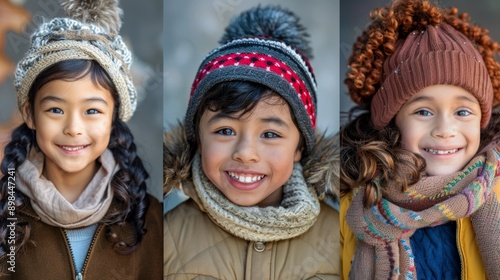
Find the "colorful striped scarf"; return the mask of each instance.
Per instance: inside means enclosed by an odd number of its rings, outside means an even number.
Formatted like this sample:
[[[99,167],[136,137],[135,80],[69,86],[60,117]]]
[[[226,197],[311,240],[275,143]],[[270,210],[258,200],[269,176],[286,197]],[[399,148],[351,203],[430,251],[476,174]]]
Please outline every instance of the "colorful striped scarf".
[[[439,176],[423,176],[416,184],[409,187],[407,191],[401,192],[401,186],[395,182],[388,183],[382,189],[382,198],[379,203],[369,208],[363,208],[364,189],[360,187],[353,190],[353,198],[346,217],[348,224],[358,240],[349,278],[354,279],[417,279],[414,257],[409,239],[418,228],[435,226],[466,217],[471,217],[476,237],[477,244],[481,252],[483,263],[489,279],[500,279],[500,202],[492,188],[499,183],[500,173],[500,155],[498,149],[493,149],[484,154],[474,157],[463,170],[449,175]],[[381,183],[374,180],[375,185]]]

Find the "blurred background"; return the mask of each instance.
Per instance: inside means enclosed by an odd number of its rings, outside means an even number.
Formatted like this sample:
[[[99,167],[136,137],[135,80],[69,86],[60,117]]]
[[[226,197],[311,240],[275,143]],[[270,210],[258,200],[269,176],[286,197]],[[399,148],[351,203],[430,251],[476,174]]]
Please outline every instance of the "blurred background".
[[[341,114],[349,111],[354,104],[350,99],[347,93],[347,88],[343,82],[348,69],[347,66],[347,60],[351,53],[352,45],[356,39],[362,32],[370,21],[369,14],[373,9],[383,6],[387,6],[393,1],[387,0],[340,0],[340,54],[339,58],[340,62],[340,108]],[[470,15],[471,21],[488,29],[493,40],[500,41],[500,28],[498,28],[500,22],[499,18],[500,12],[500,1],[496,0],[478,0],[474,1],[462,0],[441,0],[439,1],[430,1],[436,3],[443,8],[454,6],[458,8],[459,13],[466,12]],[[341,125],[345,124],[346,118],[341,117]]]
[[[318,86],[318,129],[329,134],[337,133],[339,126],[339,60],[339,0],[317,0],[310,2],[295,0],[190,0],[179,1],[171,0],[164,0],[164,67],[165,71],[163,108],[164,120],[163,124],[165,131],[183,119],[186,111],[191,85],[201,62],[210,51],[219,46],[218,42],[231,18],[248,9],[260,5],[265,6],[269,4],[279,5],[292,11],[298,16],[310,35],[310,45],[312,46],[314,58],[310,62],[315,73]],[[183,198],[177,191],[164,202],[165,211],[170,210],[180,202]]]
[[[162,62],[163,52],[162,0],[148,0],[147,6],[141,1],[120,1],[120,5],[123,10],[121,35],[133,53],[132,72],[139,96],[139,100],[136,112],[128,124],[132,131],[141,158],[151,177],[148,182],[148,188],[158,199],[162,199],[162,132],[163,128],[162,117],[163,66]],[[60,8],[60,0],[31,0],[27,1],[13,0],[0,0],[0,147],[3,152],[3,143],[9,140],[11,130],[19,124],[20,120],[18,113],[15,91],[13,85],[13,67],[29,48],[29,36],[40,23],[58,16],[64,16],[64,11]]]

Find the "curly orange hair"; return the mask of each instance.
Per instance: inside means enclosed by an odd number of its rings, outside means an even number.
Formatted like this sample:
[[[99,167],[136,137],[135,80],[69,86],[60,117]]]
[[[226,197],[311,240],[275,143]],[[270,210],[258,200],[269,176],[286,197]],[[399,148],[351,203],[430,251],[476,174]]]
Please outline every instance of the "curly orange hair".
[[[372,98],[384,81],[382,68],[385,59],[393,53],[397,40],[406,38],[412,31],[425,29],[427,25],[437,25],[443,22],[447,23],[463,34],[473,42],[483,59],[492,83],[495,97],[494,106],[500,103],[500,65],[495,59],[495,55],[500,54],[500,47],[498,43],[490,38],[488,30],[470,22],[470,16],[466,13],[459,14],[456,7],[442,9],[428,1],[414,0],[396,0],[388,7],[376,8],[370,15],[372,21],[355,42],[348,63],[350,69],[345,80],[352,100],[358,104],[370,104]]]
[[[396,42],[407,37],[414,30],[424,30],[426,26],[439,24],[445,22],[463,34],[473,42],[483,59],[492,83],[494,94],[494,107],[500,103],[500,64],[494,59],[500,49],[499,44],[490,38],[488,30],[471,23],[468,13],[459,14],[455,7],[444,10],[427,1],[417,0],[395,0],[390,6],[376,9],[370,14],[372,21],[354,44],[352,54],[348,61],[350,69],[345,80],[351,97],[359,106],[351,110],[351,115],[362,112],[340,130],[341,150],[341,195],[348,193],[355,187],[364,187],[364,206],[368,207],[380,202],[382,189],[387,181],[399,182],[402,192],[418,181],[426,167],[425,160],[419,155],[403,149],[400,144],[401,133],[393,121],[381,130],[376,129],[371,121],[369,108],[373,96],[383,83],[383,65],[385,60],[394,53]],[[500,142],[500,113],[494,112],[487,127],[481,131],[481,142],[478,153],[482,153]]]

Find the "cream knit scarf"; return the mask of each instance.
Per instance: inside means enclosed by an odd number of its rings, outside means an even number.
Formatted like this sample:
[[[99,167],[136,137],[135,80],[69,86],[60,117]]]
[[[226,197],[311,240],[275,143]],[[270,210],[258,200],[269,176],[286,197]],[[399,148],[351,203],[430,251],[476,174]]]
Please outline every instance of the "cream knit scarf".
[[[289,239],[302,234],[308,230],[314,223],[319,215],[320,207],[318,198],[314,190],[308,187],[302,174],[302,166],[299,164],[295,164],[291,177],[283,187],[283,198],[280,206],[276,207],[266,207],[262,208],[257,206],[247,207],[238,206],[225,197],[217,188],[204,174],[201,168],[201,161],[199,155],[196,153],[193,163],[192,169],[194,185],[200,199],[210,218],[218,225],[230,233],[236,236],[249,241],[259,241],[266,242],[280,240]]]
[[[401,187],[396,183],[389,183],[382,188],[382,201],[371,208],[363,208],[364,188],[358,188],[354,190],[352,202],[346,217],[348,224],[358,240],[349,279],[417,279],[413,253],[409,239],[418,228],[434,226],[466,217],[471,217],[472,224],[476,235],[476,241],[482,256],[483,264],[490,279],[500,279],[500,202],[492,190],[499,181],[500,169],[500,155],[497,150],[490,150],[484,155],[476,156],[462,171],[449,175],[424,177],[405,192],[401,192]]]
[[[34,210],[44,223],[54,226],[69,229],[79,228],[91,225],[100,221],[105,215],[112,201],[113,197],[112,189],[109,185],[114,174],[118,171],[119,167],[114,159],[111,151],[107,150],[98,159],[101,163],[101,167],[96,173],[91,181],[76,201],[72,203],[68,202],[59,192],[53,184],[42,176],[44,160],[44,156],[42,152],[37,152],[33,148],[27,159],[18,168],[16,186],[23,194],[30,198],[30,202]]]

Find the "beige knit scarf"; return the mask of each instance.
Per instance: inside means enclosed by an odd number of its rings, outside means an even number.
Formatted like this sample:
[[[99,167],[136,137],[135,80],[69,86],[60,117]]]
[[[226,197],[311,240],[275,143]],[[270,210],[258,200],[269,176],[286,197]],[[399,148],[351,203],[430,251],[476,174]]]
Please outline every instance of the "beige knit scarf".
[[[109,185],[113,176],[119,169],[110,150],[105,150],[98,160],[101,162],[101,167],[96,173],[91,181],[76,201],[70,203],[61,195],[52,182],[46,179],[42,176],[44,160],[44,154],[33,149],[27,159],[18,167],[16,186],[20,191],[28,197],[34,210],[44,223],[54,226],[69,229],[84,227],[97,223],[104,217],[113,199],[113,194],[112,189]]]
[[[476,241],[481,253],[484,267],[490,279],[500,279],[500,218],[500,204],[493,189],[495,184],[499,183],[500,167],[500,153],[496,150],[490,150],[484,155],[476,156],[462,171],[449,175],[424,177],[405,192],[401,192],[401,186],[394,182],[389,183],[382,188],[382,197],[381,202],[370,208],[363,208],[364,188],[356,188],[353,193],[353,199],[346,218],[348,224],[358,240],[349,278],[354,279],[417,279],[413,253],[409,239],[418,228],[434,226],[466,217],[471,217],[472,224],[476,235]],[[374,184],[380,183],[375,179]]]
[[[283,187],[283,198],[280,206],[276,207],[266,207],[262,208],[257,206],[247,207],[239,206],[233,203],[222,194],[217,188],[204,174],[201,168],[201,161],[198,154],[194,157],[192,169],[194,185],[200,199],[210,218],[218,225],[230,233],[236,236],[249,241],[260,241],[265,242],[288,239],[295,237],[304,233],[313,225],[316,220],[320,210],[320,206],[318,198],[314,190],[308,187],[302,173],[302,167],[299,163],[295,164],[291,177]]]

